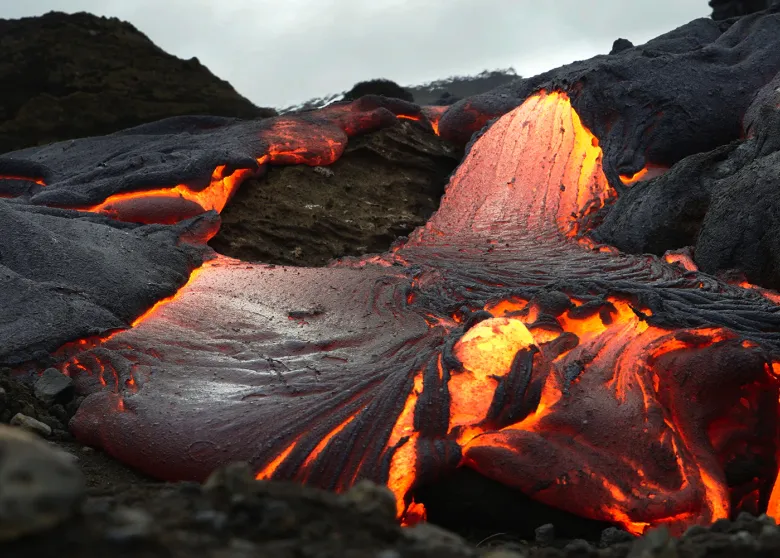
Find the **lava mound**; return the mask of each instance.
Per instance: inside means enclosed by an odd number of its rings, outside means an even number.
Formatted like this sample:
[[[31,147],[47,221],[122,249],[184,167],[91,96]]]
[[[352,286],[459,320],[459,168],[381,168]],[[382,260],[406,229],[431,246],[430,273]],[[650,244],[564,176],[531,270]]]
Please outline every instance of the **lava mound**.
[[[25,375],[53,366],[72,377],[86,399],[69,426],[77,437],[158,478],[200,480],[226,461],[248,461],[258,479],[285,479],[343,491],[363,478],[385,484],[396,494],[398,518],[410,524],[426,516],[417,491],[456,469],[466,467],[551,506],[639,533],[663,524],[675,532],[744,511],[780,514],[778,404],[780,389],[780,312],[778,295],[735,275],[773,264],[756,250],[740,258],[717,258],[719,227],[706,229],[709,214],[722,215],[721,201],[748,216],[780,171],[776,162],[779,106],[770,88],[780,69],[780,15],[770,10],[725,23],[698,20],[650,42],[512,84],[443,109],[373,96],[307,113],[247,122],[205,117],[174,118],[98,138],[25,150],[0,157],[0,207],[16,220],[2,240],[4,276],[39,296],[32,308],[2,289],[0,296],[15,312],[0,334],[17,340],[2,357]],[[354,138],[399,126],[399,120],[468,147],[433,217],[383,254],[341,259],[324,268],[298,268],[240,261],[209,250],[223,211],[243,181],[281,165],[328,166],[338,161]],[[672,235],[679,223],[665,219],[694,195],[709,195],[698,234]],[[93,311],[59,323],[66,334],[19,334],[47,321],[47,301]],[[677,253],[631,254],[603,242],[608,234],[642,243],[644,231],[656,232],[658,252],[674,237]],[[755,238],[757,227],[736,217],[730,231],[733,238]],[[101,287],[109,277],[118,282],[117,298],[106,297]],[[721,278],[697,270],[728,265],[737,267]],[[687,191],[679,185],[694,173],[703,185]]]

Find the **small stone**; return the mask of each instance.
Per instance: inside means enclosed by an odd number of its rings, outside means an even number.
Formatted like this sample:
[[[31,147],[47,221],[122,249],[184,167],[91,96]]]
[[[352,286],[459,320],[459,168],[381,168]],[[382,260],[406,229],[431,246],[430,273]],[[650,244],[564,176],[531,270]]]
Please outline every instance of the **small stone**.
[[[148,538],[152,532],[153,520],[152,516],[143,510],[132,508],[119,508],[112,514],[110,519],[115,524],[107,530],[105,535],[107,539],[114,542],[125,543],[137,541]]]
[[[258,547],[252,542],[246,539],[232,538],[229,543],[229,546],[231,549],[243,552],[252,553],[256,552]]]
[[[229,517],[225,513],[214,510],[202,510],[195,515],[194,520],[198,523],[211,526],[216,531],[220,531],[224,529],[228,522]]]
[[[690,526],[684,533],[682,537],[688,539],[697,537],[701,535],[707,534],[709,532],[707,528],[701,525],[695,525]]]
[[[553,524],[545,524],[535,529],[535,541],[540,544],[549,545],[553,543],[555,539],[555,528]]]
[[[635,541],[628,555],[628,558],[651,558],[655,557],[664,558],[675,558],[677,555],[675,541],[671,538],[669,530],[664,527],[647,532],[643,537]]]
[[[362,480],[356,484],[344,494],[344,500],[362,514],[379,516],[393,520],[396,516],[396,502],[394,494],[387,487],[378,485],[366,480]]]
[[[72,456],[51,446],[25,430],[0,425],[0,541],[6,541],[48,529],[69,519],[76,514],[86,494],[85,480]]]
[[[399,553],[395,550],[389,549],[387,550],[383,550],[379,552],[376,556],[376,558],[403,558],[400,553]]]
[[[34,384],[34,392],[36,397],[43,402],[52,403],[66,403],[71,400],[74,394],[74,384],[71,378],[63,374],[54,368],[47,368]]]
[[[83,446],[80,450],[82,453],[87,454],[91,454],[95,452],[94,448],[93,448],[89,446]]]
[[[610,527],[603,530],[601,534],[599,545],[602,549],[616,544],[634,541],[635,537],[631,534],[621,529],[614,527]]]
[[[563,550],[566,556],[570,558],[586,557],[590,556],[594,549],[590,543],[582,539],[574,539],[565,545]]]
[[[39,435],[43,437],[47,437],[51,435],[52,431],[51,427],[44,423],[22,413],[18,413],[13,416],[10,422],[11,425],[19,427],[25,430]]]
[[[765,525],[760,532],[758,539],[759,543],[762,548],[780,548],[780,530],[777,526]]]
[[[7,393],[5,389],[1,387],[0,388],[0,412],[3,411],[7,402]]]
[[[756,517],[752,514],[748,512],[744,511],[743,511],[738,514],[738,515],[736,519],[737,522],[746,523],[753,523],[756,519]]]
[[[774,518],[765,513],[758,516],[757,520],[764,525],[769,525],[773,526],[777,524]]]
[[[731,541],[735,546],[746,547],[750,547],[754,546],[756,541],[752,535],[748,531],[742,530],[735,533],[730,536]]]
[[[467,548],[467,543],[459,536],[440,527],[427,523],[421,523],[416,526],[404,529],[403,532],[404,536],[415,544],[416,550],[423,551],[432,555],[439,553],[442,555],[457,555]]]
[[[331,178],[334,176],[334,172],[330,169],[326,167],[321,166],[317,166],[313,168],[313,171],[317,173],[326,178]]]
[[[242,462],[234,462],[218,469],[211,474],[204,484],[203,489],[207,494],[227,493],[228,495],[247,494],[251,492],[256,482],[254,475],[251,468],[248,463]]]
[[[732,522],[729,519],[723,518],[715,521],[710,527],[710,531],[714,533],[728,533],[732,526]]]

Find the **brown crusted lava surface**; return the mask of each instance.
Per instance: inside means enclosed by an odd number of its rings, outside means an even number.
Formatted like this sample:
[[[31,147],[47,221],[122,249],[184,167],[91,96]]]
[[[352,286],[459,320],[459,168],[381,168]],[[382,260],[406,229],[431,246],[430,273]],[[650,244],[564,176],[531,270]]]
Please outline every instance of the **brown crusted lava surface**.
[[[449,174],[460,161],[461,151],[413,122],[401,121],[395,126],[352,139],[341,158],[328,167],[291,166],[273,168],[263,177],[246,181],[221,215],[222,227],[210,245],[220,253],[243,260],[290,265],[321,266],[333,258],[383,252],[400,236],[404,236],[425,222],[437,207]]]

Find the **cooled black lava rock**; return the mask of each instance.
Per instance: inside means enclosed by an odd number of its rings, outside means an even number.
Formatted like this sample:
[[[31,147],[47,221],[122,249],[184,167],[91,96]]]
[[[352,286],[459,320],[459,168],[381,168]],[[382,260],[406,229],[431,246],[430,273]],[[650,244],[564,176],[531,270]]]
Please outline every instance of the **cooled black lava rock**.
[[[0,235],[4,240],[0,246],[0,326],[0,364],[14,364],[45,355],[65,342],[128,326],[130,322],[159,300],[174,293],[187,280],[190,270],[201,263],[201,249],[179,243],[180,236],[214,218],[212,214],[173,227],[157,226],[141,226],[119,223],[98,215],[86,215],[73,211],[32,207],[0,200]]]
[[[717,273],[735,270],[745,275],[750,282],[776,289],[780,287],[780,198],[777,194],[780,184],[780,74],[757,93],[754,103],[747,110],[744,127],[750,135],[746,140],[725,145],[710,152],[690,156],[672,167],[666,174],[650,181],[636,184],[622,195],[594,236],[626,252],[662,254],[666,251],[693,245],[694,260],[704,272]]]
[[[766,9],[773,3],[773,0],[710,0],[709,5],[713,8],[712,19],[719,20],[742,16]]]

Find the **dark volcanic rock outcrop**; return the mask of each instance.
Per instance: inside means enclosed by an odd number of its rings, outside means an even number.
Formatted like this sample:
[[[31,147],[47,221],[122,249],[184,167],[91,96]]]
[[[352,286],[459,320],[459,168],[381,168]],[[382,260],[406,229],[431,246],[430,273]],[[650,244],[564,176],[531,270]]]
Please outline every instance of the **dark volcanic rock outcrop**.
[[[398,236],[406,235],[426,220],[437,207],[449,175],[460,160],[460,151],[414,123],[401,121],[398,125],[350,140],[342,157],[329,167],[290,166],[273,168],[264,177],[247,180],[222,213],[222,226],[211,244],[218,252],[242,259],[271,263],[316,266],[338,257],[385,251]]]
[[[712,18],[716,20],[720,20],[747,15],[767,8],[772,4],[772,0],[710,0],[709,4],[713,9]]]
[[[202,114],[248,118],[263,117],[274,113],[271,109],[258,108],[240,95],[226,82],[216,77],[195,58],[182,60],[164,52],[129,23],[82,13],[70,15],[53,12],[40,17],[0,21],[0,153],[71,138],[105,134],[129,127],[177,115]]]
[[[409,102],[414,102],[415,100],[412,94],[394,81],[380,78],[356,83],[344,96],[344,101],[352,101],[366,95],[379,95],[387,97],[396,98]]]
[[[668,250],[694,246],[694,260],[702,270],[712,273],[736,270],[744,274],[750,282],[780,290],[780,198],[776,195],[780,184],[780,75],[756,94],[756,100],[747,111],[744,126],[749,136],[745,141],[732,143],[709,152],[685,158],[664,175],[651,181],[635,185],[620,198],[596,234],[597,238],[628,252],[646,252],[661,254]]]
[[[112,329],[127,327],[133,320],[160,299],[173,294],[187,279],[192,268],[200,264],[200,250],[186,245],[177,246],[180,236],[215,225],[212,214],[173,227],[133,225],[115,222],[101,216],[63,210],[31,207],[0,200],[0,236],[5,239],[0,249],[0,364],[13,364],[44,355],[71,340],[99,334]]]

